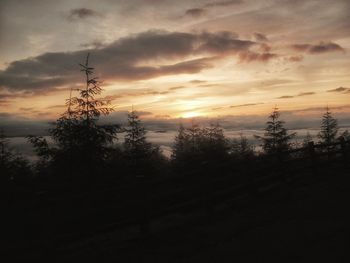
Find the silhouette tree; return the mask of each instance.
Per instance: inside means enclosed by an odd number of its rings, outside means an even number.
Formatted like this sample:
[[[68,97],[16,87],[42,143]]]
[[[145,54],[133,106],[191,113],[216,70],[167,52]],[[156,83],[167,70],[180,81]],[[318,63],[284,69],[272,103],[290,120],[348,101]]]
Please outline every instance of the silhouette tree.
[[[71,97],[67,101],[67,111],[57,120],[53,123],[53,127],[48,131],[54,143],[50,148],[45,138],[40,137],[30,136],[29,140],[34,146],[38,155],[41,156],[41,160],[47,162],[58,172],[62,172],[62,170],[68,170],[70,174],[86,174],[91,175],[95,173],[94,171],[98,166],[103,164],[111,150],[110,146],[115,138],[119,125],[103,125],[98,123],[100,115],[107,115],[114,109],[109,106],[109,102],[95,97],[102,93],[101,83],[96,77],[92,77],[94,68],[89,66],[89,54],[88,54],[84,65],[80,64],[86,78],[85,87],[79,90],[79,96],[75,97]]]
[[[174,140],[174,144],[173,145],[171,158],[174,160],[178,160],[178,162],[180,158],[183,157],[186,150],[188,146],[188,136],[184,127],[182,123],[179,126],[178,130],[178,134],[176,136]]]
[[[346,141],[350,141],[350,132],[348,130],[344,130],[346,131],[343,131],[339,137],[339,139],[342,138]]]
[[[152,145],[146,141],[146,130],[142,125],[138,115],[133,109],[128,115],[128,125],[125,129],[126,133],[124,143],[124,148],[127,155],[132,159],[140,159],[144,158],[149,155],[152,147]]]
[[[202,148],[201,151],[203,151],[208,159],[212,161],[217,160],[215,161],[223,160],[227,157],[229,148],[228,145],[228,141],[225,136],[222,128],[218,123],[216,124],[212,124],[208,127],[203,129],[202,132],[202,137],[200,143],[200,148]]]
[[[269,116],[269,121],[266,122],[267,126],[265,130],[264,136],[254,136],[262,141],[262,146],[265,153],[269,154],[276,153],[280,153],[289,150],[291,146],[290,140],[297,134],[295,133],[288,134],[287,130],[284,126],[284,121],[279,120],[280,114],[276,106],[273,111]]]
[[[214,125],[213,124],[205,128],[200,128],[197,123],[192,122],[190,128],[184,128],[183,125],[180,125],[177,136],[176,135],[173,147],[172,162],[178,167],[189,168],[205,164],[210,165],[223,161],[228,156],[228,142],[224,135],[222,128],[218,124]]]
[[[313,140],[313,139],[310,133],[308,131],[307,133],[304,139],[303,138],[302,147],[308,147],[310,142],[314,141]]]
[[[128,115],[128,122],[127,126],[124,130],[126,132],[123,145],[124,151],[124,155],[126,159],[129,169],[133,174],[140,175],[150,174],[155,173],[158,168],[164,163],[164,159],[160,152],[159,147],[153,145],[147,141],[146,136],[146,130],[142,124],[136,111],[132,110]]]
[[[333,148],[335,147],[331,145],[336,142],[337,138],[338,128],[337,120],[333,117],[328,106],[326,108],[326,112],[323,114],[321,124],[321,129],[318,135],[318,137],[320,140],[321,145],[322,143],[326,145],[326,150],[328,154],[328,158],[330,158],[330,154]]]
[[[319,138],[321,143],[323,143],[327,145],[329,145],[335,142],[336,140],[336,136],[338,132],[338,126],[337,121],[336,119],[332,117],[332,112],[331,114],[330,110],[328,106],[326,108],[326,112],[323,114],[322,119],[321,126],[321,130],[318,135]]]
[[[254,156],[254,146],[250,144],[247,138],[241,134],[239,139],[234,139],[231,141],[230,150],[229,150],[231,157],[232,155],[235,159],[246,160],[244,159],[249,159]]]

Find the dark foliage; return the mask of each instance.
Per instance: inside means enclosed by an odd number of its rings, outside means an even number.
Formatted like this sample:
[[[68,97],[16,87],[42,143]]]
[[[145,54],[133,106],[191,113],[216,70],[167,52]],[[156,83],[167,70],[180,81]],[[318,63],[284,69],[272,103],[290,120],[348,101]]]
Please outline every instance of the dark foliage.
[[[10,149],[8,145],[8,141],[3,132],[4,131],[0,131],[0,175],[1,173],[0,180],[2,185],[6,184],[10,181],[18,181],[27,180],[31,176],[31,172],[29,162],[19,154],[15,153]]]
[[[290,140],[296,135],[295,133],[289,134],[287,130],[284,126],[284,121],[279,120],[280,114],[276,106],[273,111],[269,116],[269,121],[266,122],[267,125],[265,129],[265,133],[263,137],[261,136],[255,136],[262,141],[262,145],[263,149],[266,154],[275,154],[287,151],[291,148]]]
[[[95,68],[89,67],[89,54],[86,59],[85,65],[80,64],[86,77],[86,87],[83,89],[79,89],[79,97],[70,97],[67,102],[68,110],[57,121],[52,124],[53,128],[48,131],[53,142],[51,147],[45,138],[29,136],[29,140],[33,145],[38,156],[41,157],[40,168],[50,169],[51,172],[59,175],[78,176],[91,176],[96,175],[96,169],[103,167],[108,157],[112,150],[111,146],[116,136],[119,126],[117,125],[102,125],[98,123],[99,116],[108,114],[114,109],[110,107],[108,102],[95,98],[103,91],[97,78],[91,76]]]
[[[220,163],[227,160],[229,146],[228,141],[224,135],[223,130],[218,124],[203,128],[200,128],[194,121],[189,128],[184,128],[181,124],[173,146],[172,160],[175,166],[185,168],[206,166]]]
[[[331,113],[329,108],[327,106],[326,111],[322,117],[321,127],[321,131],[318,135],[320,142],[329,145],[335,142],[338,131],[338,127],[337,120],[333,118],[332,113]]]

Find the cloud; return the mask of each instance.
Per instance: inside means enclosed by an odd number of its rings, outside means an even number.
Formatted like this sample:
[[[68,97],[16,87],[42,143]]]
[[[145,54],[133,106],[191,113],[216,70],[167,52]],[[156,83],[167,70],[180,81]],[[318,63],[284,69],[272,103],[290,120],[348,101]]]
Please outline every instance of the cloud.
[[[325,112],[327,107],[325,106],[323,107],[314,107],[299,109],[300,110],[296,110],[290,111],[295,113],[306,112]],[[348,105],[343,105],[339,106],[329,107],[329,110],[332,111],[338,111],[349,110],[350,108],[350,106]]]
[[[213,7],[223,7],[227,6],[232,5],[240,4],[244,2],[243,0],[229,0],[225,1],[217,1],[205,4],[204,7],[210,8]]]
[[[97,12],[91,9],[85,8],[78,8],[70,10],[70,12],[68,16],[68,19],[72,21],[80,19],[85,19],[91,17],[97,17],[101,15]]]
[[[301,55],[297,55],[295,56],[290,56],[285,58],[285,60],[292,62],[299,62],[303,60],[305,58]]]
[[[267,45],[269,44],[263,43],[261,44],[260,45],[259,50],[260,50],[265,53],[272,51],[271,50],[271,46]]]
[[[301,52],[305,52],[311,54],[320,54],[330,52],[345,52],[344,48],[337,44],[332,42],[320,42],[320,43],[316,45],[308,44],[297,44],[291,45],[291,48],[297,51]]]
[[[212,2],[205,4],[201,7],[194,8],[188,9],[185,12],[185,16],[190,16],[196,18],[200,17],[206,14],[208,10],[207,9],[218,7],[224,7],[243,3],[243,1],[241,0],[230,0],[226,1],[222,1]]]
[[[87,43],[79,45],[84,48],[98,49],[106,46],[106,43],[103,42],[99,40],[94,40],[94,41]]]
[[[339,87],[334,89],[328,90],[326,91],[329,92],[339,92],[343,93],[342,92],[346,93],[350,92],[350,88],[343,87]]]
[[[274,53],[270,53],[268,52],[264,53],[260,53],[254,52],[247,50],[249,51],[240,52],[239,55],[239,61],[242,62],[254,62],[252,61],[266,62],[270,60],[278,57],[278,55]]]
[[[267,36],[261,33],[255,32],[253,34],[254,39],[259,42],[265,42],[269,41],[267,37],[265,37]]]
[[[96,68],[99,75],[106,82],[119,81],[128,81],[148,79],[166,75],[187,74],[193,74],[212,67],[212,62],[225,56],[234,55],[247,50],[256,43],[251,41],[238,39],[235,34],[227,32],[207,33],[190,33],[159,31],[147,31],[142,33],[120,39],[101,48],[76,51],[72,52],[57,52],[45,53],[38,56],[11,62],[5,70],[0,71],[0,89],[12,91],[48,92],[62,88],[72,83],[79,83],[83,80],[77,64],[85,59],[87,52],[91,53],[91,64]],[[174,64],[150,65],[148,61],[170,61],[175,59],[180,62]],[[188,59],[194,55],[200,58],[194,59]]]
[[[301,93],[300,93],[296,95],[286,95],[278,97],[277,99],[288,99],[297,97],[308,96],[316,94],[315,92],[303,92]]]
[[[200,80],[191,80],[190,83],[197,84],[205,83],[208,81]]]
[[[293,98],[296,96],[287,95],[282,96],[278,97],[278,99],[286,99]]]
[[[184,86],[177,86],[169,88],[170,91],[179,90],[179,89],[183,89],[186,87]]]
[[[203,16],[206,12],[206,10],[201,8],[194,8],[186,10],[185,15],[187,16],[198,17]]]
[[[300,93],[297,95],[298,97],[303,96],[307,96],[317,94],[314,92],[302,92],[304,93]]]
[[[153,115],[153,113],[148,111],[135,111],[138,116],[148,116]]]
[[[63,105],[55,105],[49,106],[45,109],[58,109],[67,108],[67,105],[61,104]]]
[[[229,107],[232,108],[236,108],[243,107],[254,106],[263,104],[265,103],[246,103],[248,104],[233,105]]]
[[[19,110],[24,111],[32,111],[36,109],[32,107],[22,107],[20,108],[19,109]]]

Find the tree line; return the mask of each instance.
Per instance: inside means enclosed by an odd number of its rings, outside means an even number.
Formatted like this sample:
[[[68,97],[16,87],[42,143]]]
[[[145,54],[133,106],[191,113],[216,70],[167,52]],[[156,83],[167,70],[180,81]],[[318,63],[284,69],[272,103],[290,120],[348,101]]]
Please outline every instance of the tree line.
[[[36,136],[28,136],[29,142],[33,145],[35,152],[39,159],[33,166],[26,159],[10,150],[6,136],[1,132],[0,137],[0,168],[2,181],[21,180],[32,175],[43,176],[51,175],[71,180],[83,178],[92,180],[102,174],[110,174],[114,171],[118,171],[123,175],[147,176],[160,174],[167,169],[178,171],[192,169],[199,166],[210,167],[216,164],[226,162],[248,161],[260,154],[270,155],[286,152],[294,147],[293,143],[296,133],[289,132],[285,126],[285,122],[280,119],[280,111],[276,106],[268,117],[264,134],[255,138],[260,140],[262,151],[258,154],[249,140],[243,134],[237,139],[229,139],[225,137],[223,128],[217,123],[206,127],[201,127],[194,121],[188,128],[180,124],[172,149],[172,154],[170,160],[164,157],[159,147],[151,144],[146,138],[146,131],[136,111],[132,110],[128,115],[128,122],[126,127],[114,124],[99,124],[100,115],[109,115],[113,110],[109,102],[97,97],[103,91],[100,80],[93,75],[95,69],[89,66],[89,54],[84,64],[80,64],[81,70],[85,76],[85,86],[79,90],[78,96],[72,97],[72,90],[66,102],[67,110],[54,122],[49,130],[49,136],[54,143],[49,143],[44,137]],[[350,141],[350,135],[348,131],[339,134],[338,125],[328,106],[322,118],[318,139],[320,143],[328,145],[326,150],[330,151],[333,143],[342,138]],[[309,132],[303,141],[303,146],[307,146],[313,139]],[[123,132],[125,133],[124,143],[117,143],[117,134]]]

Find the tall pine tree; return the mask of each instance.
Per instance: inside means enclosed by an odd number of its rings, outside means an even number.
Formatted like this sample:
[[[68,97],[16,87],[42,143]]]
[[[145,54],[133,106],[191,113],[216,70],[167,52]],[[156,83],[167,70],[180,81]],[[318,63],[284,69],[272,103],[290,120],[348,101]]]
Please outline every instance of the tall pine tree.
[[[144,158],[150,153],[151,149],[151,144],[147,142],[146,137],[146,131],[142,124],[140,119],[136,112],[133,109],[128,115],[128,124],[125,130],[126,133],[124,143],[124,148],[127,155],[128,156],[133,159],[139,159]]]
[[[78,90],[78,96],[72,98],[70,93],[70,97],[67,101],[67,111],[57,120],[52,125],[54,126],[48,131],[53,141],[51,148],[46,139],[40,137],[30,136],[29,140],[34,146],[37,152],[56,173],[65,174],[93,175],[100,166],[103,165],[111,149],[110,146],[115,138],[118,130],[118,125],[102,125],[98,123],[100,115],[107,115],[114,109],[109,106],[109,102],[95,97],[102,93],[101,82],[95,77],[93,77],[93,69],[89,64],[89,53],[86,58],[85,64],[80,64],[81,70],[85,76],[85,83],[84,87]]]
[[[280,114],[276,106],[273,111],[269,116],[269,120],[266,122],[267,126],[266,125],[264,136],[255,136],[262,141],[262,145],[264,152],[268,154],[279,153],[289,150],[291,146],[290,140],[297,134],[295,133],[288,134],[287,130],[284,126],[285,122],[280,120]]]
[[[321,125],[321,129],[318,135],[320,142],[329,145],[333,143],[336,142],[336,138],[338,131],[338,126],[337,121],[332,115],[328,106],[327,105],[326,110],[326,111],[323,115]]]

